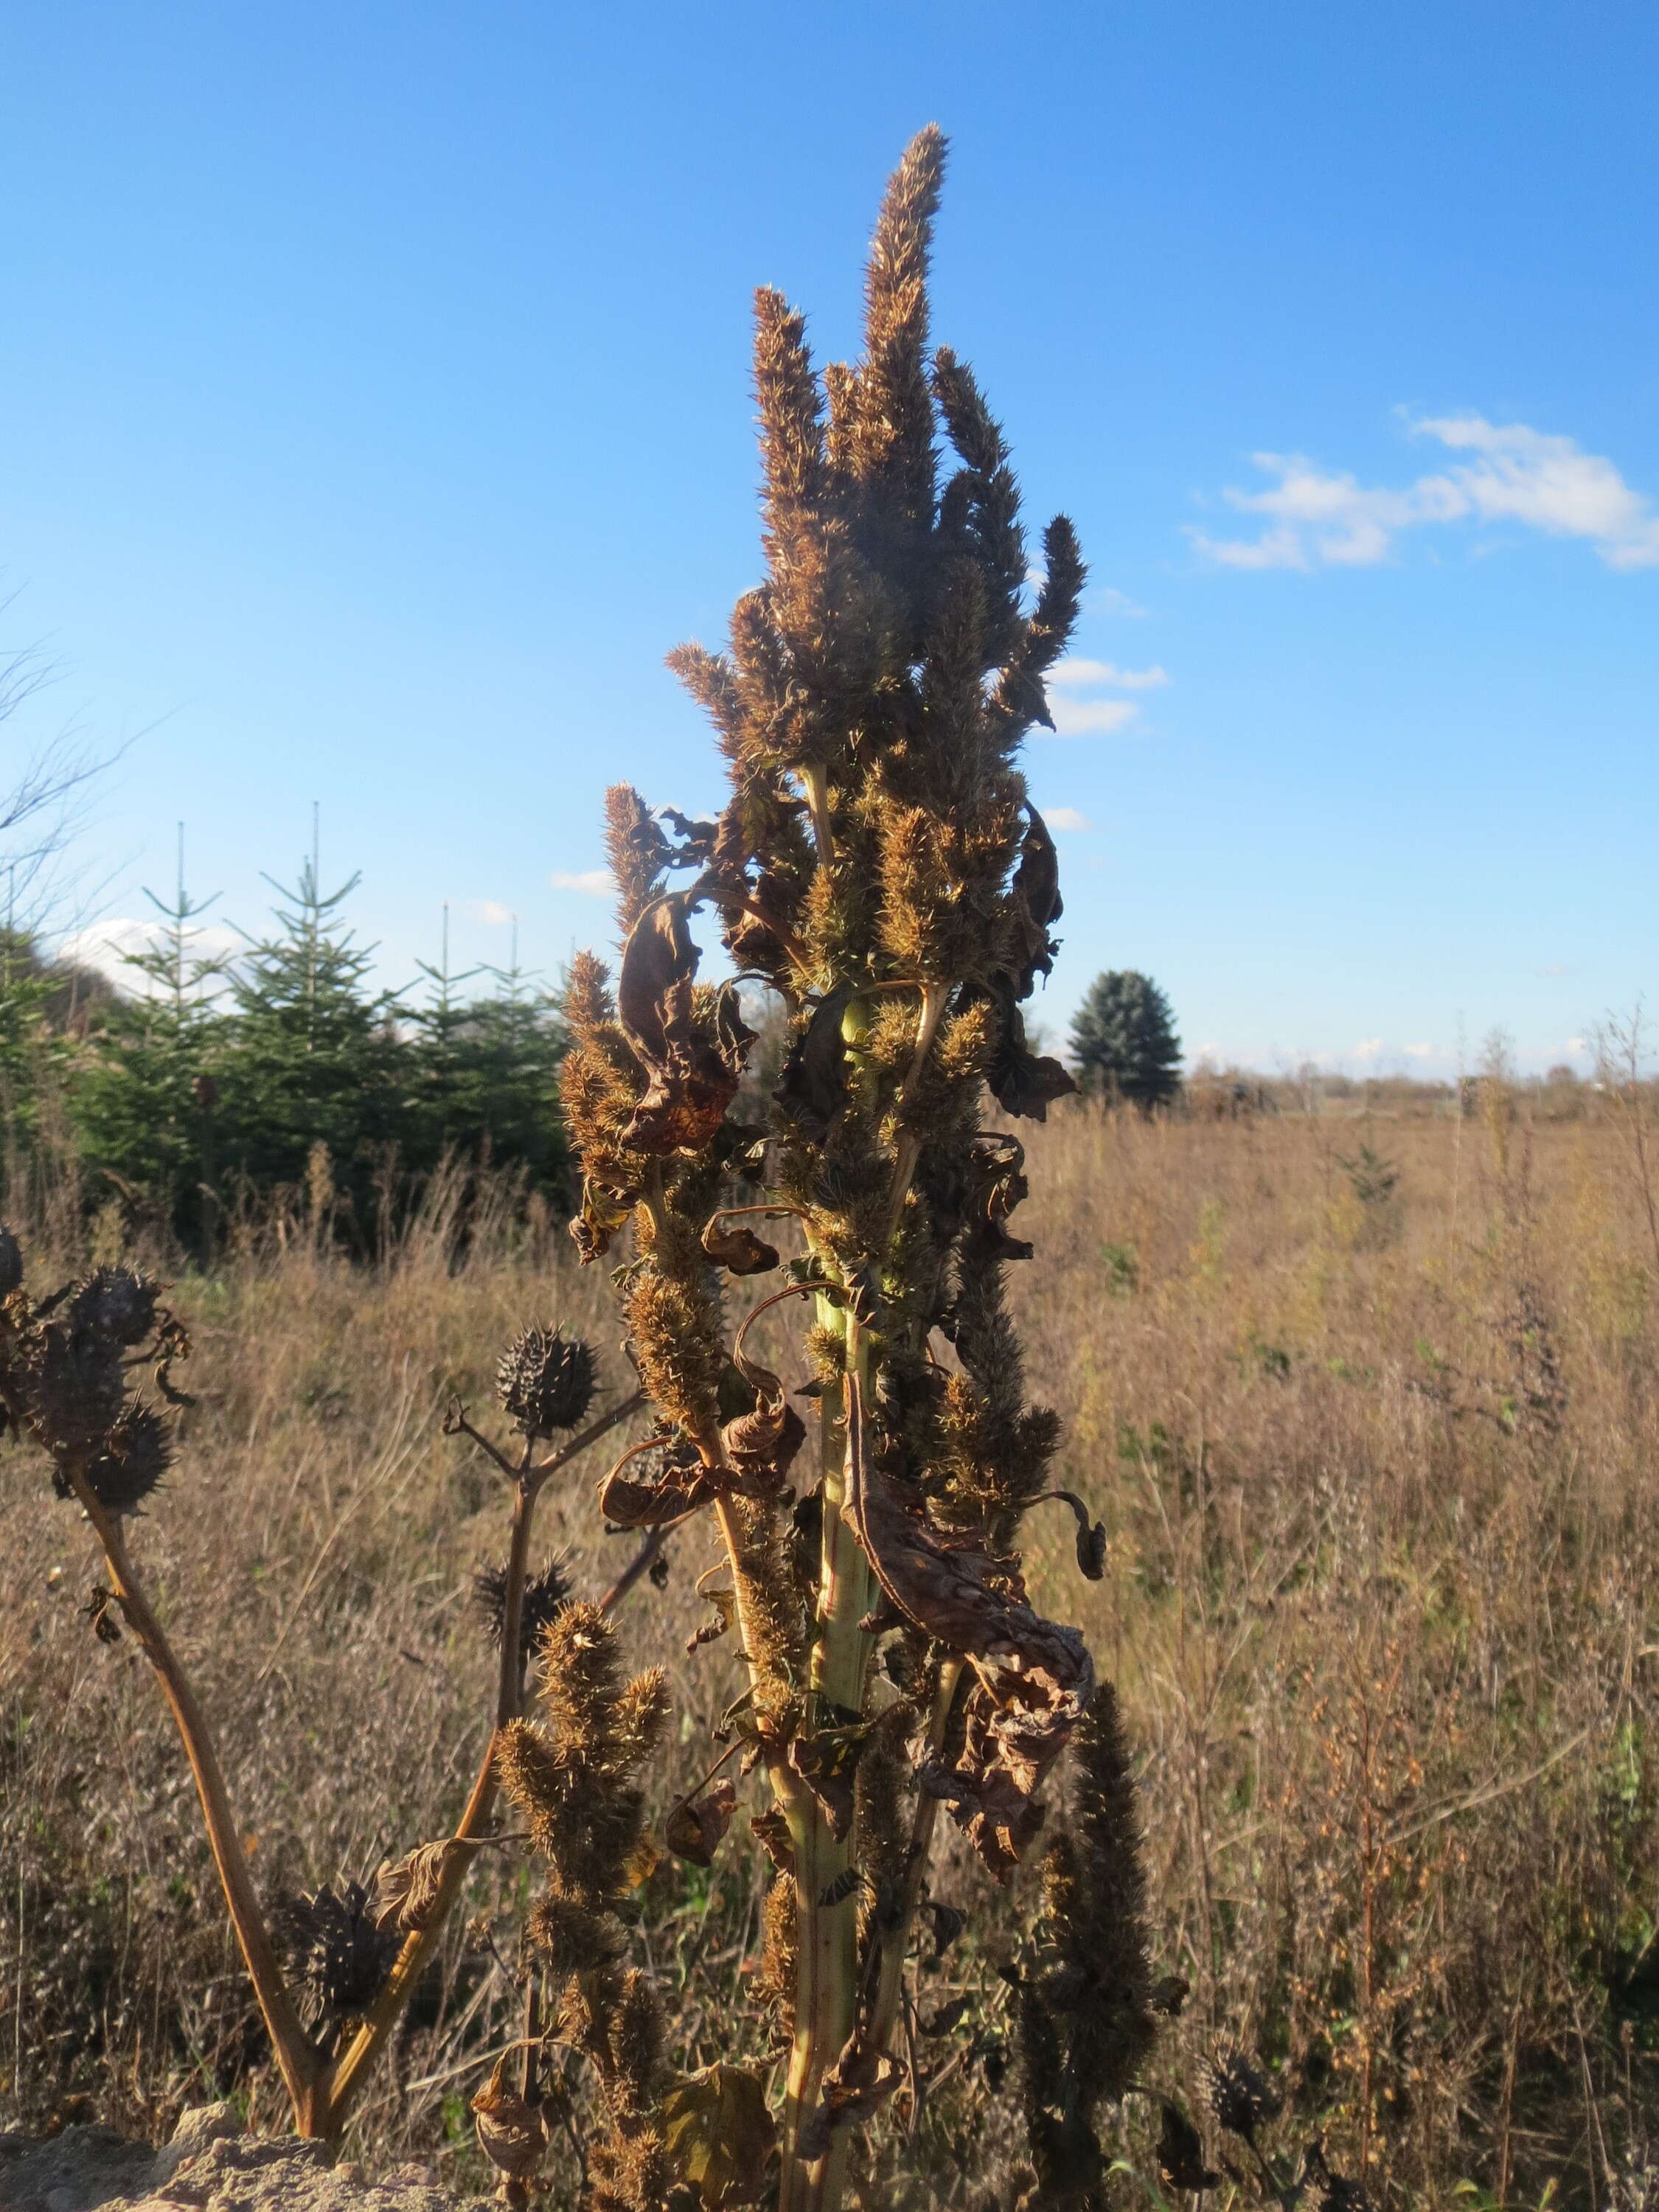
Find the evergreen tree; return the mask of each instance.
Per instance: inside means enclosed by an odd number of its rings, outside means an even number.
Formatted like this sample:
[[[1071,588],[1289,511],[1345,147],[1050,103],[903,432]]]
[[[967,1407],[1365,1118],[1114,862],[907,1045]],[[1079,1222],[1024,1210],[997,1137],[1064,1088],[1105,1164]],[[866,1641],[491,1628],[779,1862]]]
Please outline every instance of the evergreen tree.
[[[513,921],[510,963],[507,969],[489,969],[498,990],[469,1008],[471,1039],[481,1079],[477,1140],[499,1162],[522,1161],[534,1186],[562,1196],[567,1188],[567,1155],[558,1091],[560,1073],[568,1044],[568,1033],[559,1008],[562,998],[537,987],[536,976],[519,965],[518,923]]]
[[[15,1188],[35,1150],[45,1102],[56,1094],[66,1072],[71,1051],[67,1040],[48,1018],[54,1000],[62,992],[62,978],[43,962],[31,933],[9,923],[0,930],[0,1148],[6,1182],[16,1204]]]
[[[232,981],[234,1012],[222,1065],[222,1107],[226,1163],[260,1188],[301,1182],[315,1146],[325,1146],[338,1192],[353,1201],[361,1222],[376,1158],[401,1136],[407,1054],[395,1031],[398,994],[368,991],[374,947],[361,947],[342,923],[341,908],[362,878],[356,873],[330,894],[322,894],[315,838],[313,851],[291,889],[266,876],[279,896],[274,934],[252,943]]]
[[[1146,1110],[1172,1097],[1179,1085],[1180,1042],[1166,995],[1151,979],[1133,970],[1103,972],[1091,986],[1071,1029],[1071,1049],[1085,1091],[1124,1098]]]
[[[216,1142],[216,1069],[227,1027],[223,1010],[215,1002],[214,986],[224,976],[227,956],[204,952],[198,921],[218,896],[194,902],[185,886],[183,825],[179,825],[177,884],[171,904],[147,888],[143,893],[166,925],[156,944],[125,957],[125,964],[142,982],[137,996],[115,996],[99,1008],[70,1097],[70,1112],[88,1164],[117,1179],[125,1190],[143,1194],[181,1236],[210,1257],[217,1213]]]
[[[416,966],[433,988],[428,1003],[404,1009],[404,1018],[412,1029],[410,1085],[404,1155],[411,1166],[429,1167],[450,1150],[465,1145],[477,1115],[477,1079],[469,1036],[469,1009],[457,996],[458,989],[482,972],[477,968],[455,975],[449,966],[449,905],[443,905],[439,963],[417,961]]]
[[[412,1164],[429,1167],[448,1150],[474,1161],[524,1164],[534,1186],[562,1190],[564,1153],[557,1103],[557,1078],[565,1048],[565,1029],[548,994],[533,988],[533,978],[519,966],[516,919],[514,924],[510,967],[505,969],[476,969],[456,976],[448,970],[448,908],[445,908],[441,963],[417,963],[434,990],[428,1004],[409,1011],[415,1062],[410,1153]],[[457,988],[483,973],[499,986],[493,994],[461,1000]]]

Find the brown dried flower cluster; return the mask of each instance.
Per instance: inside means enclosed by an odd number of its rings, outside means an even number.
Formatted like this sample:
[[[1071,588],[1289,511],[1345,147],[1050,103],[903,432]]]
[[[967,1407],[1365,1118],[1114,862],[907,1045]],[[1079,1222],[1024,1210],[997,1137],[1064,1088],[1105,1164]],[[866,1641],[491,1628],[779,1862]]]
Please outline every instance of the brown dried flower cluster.
[[[800,316],[770,289],[757,295],[755,343],[767,575],[736,607],[725,653],[684,646],[671,662],[711,716],[730,772],[730,799],[715,819],[655,812],[626,785],[609,794],[606,837],[625,940],[617,973],[584,954],[571,972],[564,1107],[585,1178],[575,1240],[591,1261],[632,1231],[617,1275],[635,1363],[660,1425],[601,1488],[610,1518],[657,1528],[706,1510],[720,1522],[732,1584],[720,1601],[750,1670],[740,1723],[776,1801],[761,1831],[778,1866],[762,1984],[793,2032],[781,2174],[783,2212],[838,2202],[849,2136],[891,2095],[898,2075],[889,2049],[938,1809],[946,1808],[991,1871],[1005,1879],[1042,1826],[1041,1785],[1097,1693],[1083,1638],[1032,1607],[1016,1549],[1023,1516],[1048,1492],[1057,1419],[1028,1400],[1004,1279],[1031,1250],[1007,1225],[1026,1191],[1019,1139],[983,1115],[1042,1118],[1072,1079],[1028,1043],[1021,1008],[1054,961],[1061,905],[1054,848],[1017,764],[1025,732],[1048,719],[1043,684],[1073,627],[1085,571],[1068,520],[1048,525],[1035,592],[1007,447],[966,362],[930,343],[927,274],[945,143],[932,127],[915,139],[888,190],[868,261],[864,356],[817,372]],[[1099,1907],[1055,1912],[1055,1928],[1112,1918],[1122,1972],[1071,2054],[1079,2114],[1125,2085],[1124,2064],[1146,2022],[1135,1834],[1114,1707],[1104,1705],[1089,1739],[1112,1892]],[[745,1353],[728,1279],[766,1277],[809,1310],[814,1449],[780,1379]],[[745,980],[782,1000],[790,1048],[763,1126],[733,1114],[752,1038],[738,994]],[[736,978],[703,983],[693,921],[708,913]],[[1101,1871],[1082,1840],[1049,1885],[1078,1892]],[[1103,1538],[1076,1500],[1084,1571],[1098,1575]],[[702,1839],[698,1808],[681,1808],[680,1827]]]

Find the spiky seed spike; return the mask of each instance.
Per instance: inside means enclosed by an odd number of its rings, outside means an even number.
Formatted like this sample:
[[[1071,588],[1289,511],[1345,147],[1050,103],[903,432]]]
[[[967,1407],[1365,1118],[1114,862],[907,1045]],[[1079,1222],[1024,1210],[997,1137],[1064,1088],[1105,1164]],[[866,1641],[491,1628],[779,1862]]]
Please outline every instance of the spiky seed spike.
[[[800,538],[816,525],[824,497],[824,437],[821,398],[805,340],[804,318],[775,289],[762,287],[755,295],[754,386],[760,417],[767,550],[775,567],[787,568],[801,557]]]
[[[578,1036],[586,1042],[599,1028],[614,1018],[615,1006],[607,965],[585,948],[574,955],[567,975],[563,1002],[565,1017]]]
[[[1001,672],[994,702],[1007,727],[1004,743],[1011,747],[1032,722],[1053,728],[1042,680],[1062,653],[1075,623],[1087,572],[1071,520],[1062,514],[1053,519],[1044,534],[1045,576],[1026,632]]]
[[[700,645],[690,641],[675,648],[666,657],[666,665],[707,712],[714,724],[722,753],[735,767],[743,750],[744,718],[735,671],[726,655],[711,653]]]
[[[621,931],[625,937],[644,908],[665,888],[665,864],[670,849],[659,825],[640,793],[627,782],[611,786],[605,793],[605,847],[617,893],[617,914]]]
[[[857,474],[866,483],[879,482],[889,496],[896,520],[915,524],[931,518],[933,489],[933,412],[925,364],[929,322],[927,283],[933,223],[939,206],[947,143],[938,125],[929,124],[913,139],[888,185],[872,240],[866,278],[866,357],[858,373],[859,419],[853,458]]]

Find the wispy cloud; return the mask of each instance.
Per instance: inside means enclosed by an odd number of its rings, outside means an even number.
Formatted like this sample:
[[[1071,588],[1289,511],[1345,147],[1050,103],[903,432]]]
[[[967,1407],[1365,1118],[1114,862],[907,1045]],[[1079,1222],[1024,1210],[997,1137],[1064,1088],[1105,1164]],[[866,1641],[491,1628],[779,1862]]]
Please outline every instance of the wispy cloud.
[[[1067,656],[1057,662],[1048,677],[1048,684],[1066,688],[1103,686],[1129,690],[1160,689],[1170,682],[1166,671],[1159,665],[1139,670],[1123,669],[1112,663],[1080,656]]]
[[[604,867],[580,872],[554,871],[548,879],[552,888],[597,897],[609,897],[615,890],[614,880],[609,870]]]
[[[1146,617],[1149,611],[1137,603],[1127,594],[1115,586],[1101,586],[1087,594],[1086,604],[1091,611],[1115,618],[1139,619]]]
[[[1127,726],[1141,711],[1137,701],[1099,696],[1106,691],[1143,690],[1162,687],[1171,680],[1161,665],[1139,670],[1123,669],[1112,663],[1080,656],[1069,656],[1058,662],[1049,676],[1049,707],[1055,736],[1072,738],[1111,734]]]
[[[60,958],[104,974],[131,995],[150,996],[159,987],[127,963],[127,956],[157,950],[168,933],[167,925],[156,918],[114,917],[88,927],[65,938],[58,950]],[[186,961],[231,957],[244,948],[244,941],[236,932],[226,925],[198,925],[188,938]]]
[[[1071,806],[1059,806],[1049,809],[1044,813],[1043,819],[1050,830],[1064,832],[1084,832],[1092,829],[1093,824],[1083,812]]]
[[[498,927],[508,925],[514,919],[512,909],[501,902],[495,900],[481,900],[475,904],[476,920],[487,926]]]
[[[1469,415],[1421,419],[1411,429],[1465,459],[1398,488],[1364,485],[1352,473],[1333,473],[1304,456],[1259,453],[1251,457],[1256,467],[1275,481],[1261,491],[1225,489],[1225,501],[1241,513],[1261,516],[1267,525],[1255,538],[1219,538],[1196,526],[1188,533],[1199,552],[1221,565],[1245,570],[1375,565],[1389,557],[1403,532],[1455,524],[1515,523],[1548,535],[1588,541],[1607,567],[1621,572],[1659,565],[1659,508],[1626,482],[1610,459],[1585,451],[1573,439],[1519,423],[1501,425]]]
[[[1384,1048],[1384,1040],[1379,1036],[1361,1040],[1352,1048],[1351,1056],[1356,1060],[1364,1063],[1373,1061],[1381,1056]]]
[[[1112,734],[1139,716],[1139,708],[1133,701],[1069,699],[1062,696],[1049,700],[1049,707],[1054,726],[1053,734],[1065,738]]]
[[[1401,1049],[1407,1057],[1419,1060],[1427,1060],[1436,1056],[1436,1048],[1431,1042],[1421,1042],[1406,1043]]]

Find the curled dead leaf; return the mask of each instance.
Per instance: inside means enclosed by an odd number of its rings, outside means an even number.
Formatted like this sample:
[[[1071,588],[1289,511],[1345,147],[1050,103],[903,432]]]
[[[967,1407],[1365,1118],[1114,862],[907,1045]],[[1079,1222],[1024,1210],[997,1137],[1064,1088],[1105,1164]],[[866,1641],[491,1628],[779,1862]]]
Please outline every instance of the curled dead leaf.
[[[386,1927],[389,1921],[407,1933],[421,1929],[435,1903],[452,1842],[447,1838],[419,1846],[398,1861],[383,1860],[375,1875],[372,1913],[377,1926]]]
[[[1218,2186],[1223,2176],[1205,2166],[1200,2136],[1190,2120],[1172,2103],[1164,2100],[1162,2127],[1157,2154],[1159,2175],[1171,2190],[1200,2192]]]
[[[775,2128],[760,2079],[742,2068],[719,2062],[669,2090],[658,2107],[665,2151],[672,2171],[697,2194],[703,2212],[730,2212],[760,2202],[767,2188],[767,2164],[777,2142]]]
[[[1094,1581],[1103,1580],[1108,1540],[1103,1522],[1091,1521],[1086,1505],[1075,1493],[1057,1488],[1034,1503],[1042,1503],[1046,1499],[1066,1504],[1071,1510],[1077,1522],[1075,1546],[1078,1567],[1085,1578]]]
[[[1059,946],[1050,933],[1052,925],[1064,911],[1059,888],[1058,860],[1054,843],[1040,813],[1027,802],[1028,826],[1010,889],[1011,962],[1018,998],[1029,997],[1037,973],[1050,975]]]
[[[972,1177],[968,1200],[968,1219],[978,1238],[988,1243],[996,1256],[1006,1260],[1030,1258],[1034,1247],[1028,1242],[1012,1237],[1005,1224],[1015,1209],[1029,1195],[1029,1182],[1024,1171],[1024,1151],[1018,1139],[1006,1132],[986,1132],[974,1139],[970,1152]]]
[[[548,2137],[545,2117],[539,2106],[530,2103],[506,2085],[507,2058],[498,2061],[487,2085],[471,2100],[480,2148],[495,2168],[511,2182],[523,2183],[533,2174],[545,2153]]]
[[[736,1807],[736,1790],[731,1780],[720,1778],[700,1798],[683,1799],[672,1808],[665,1824],[665,1838],[672,1852],[687,1862],[704,1868],[711,1864],[714,1853],[729,1827]]]
[[[808,1785],[822,1807],[836,1841],[844,1841],[851,1827],[854,1814],[856,1769],[870,1730],[862,1724],[795,1735],[789,1746],[789,1765]]]
[[[991,976],[982,988],[982,995],[990,1000],[995,1012],[995,1039],[986,1075],[987,1083],[1004,1110],[1016,1116],[1046,1121],[1048,1105],[1077,1090],[1076,1082],[1058,1060],[1032,1054],[1026,1041],[1023,1018],[1015,1001],[1015,980],[1003,974]]]
[[[688,1654],[717,1640],[730,1632],[736,1617],[736,1593],[728,1586],[704,1587],[703,1580],[699,1580],[698,1593],[715,1610],[716,1620],[701,1625],[688,1640],[685,1647]]]
[[[889,2055],[873,2049],[856,2029],[843,2048],[835,2065],[823,2077],[819,2103],[800,2128],[797,2140],[798,2154],[810,2163],[828,2152],[834,2132],[842,2125],[867,2123],[892,2094],[900,2078],[897,2064]]]
[[[846,1475],[848,1510],[854,1534],[886,1596],[908,1620],[969,1663],[976,1679],[965,1706],[963,1749],[951,1767],[926,1769],[921,1779],[947,1802],[987,1866],[1000,1878],[1012,1869],[1042,1822],[1032,1796],[1087,1707],[1095,1684],[1092,1661],[1079,1631],[1044,1620],[1025,1600],[1016,1577],[972,1543],[948,1543],[928,1524],[922,1503],[907,1498],[868,1455],[861,1388],[855,1375],[845,1378],[848,1412]]]
[[[744,1277],[768,1272],[778,1266],[781,1255],[775,1248],[763,1240],[745,1224],[731,1225],[724,1216],[716,1215],[705,1230],[701,1241],[702,1249],[711,1260],[734,1275]]]
[[[599,1483],[598,1495],[599,1508],[607,1522],[623,1528],[657,1527],[678,1520],[708,1501],[716,1492],[696,1448],[682,1438],[654,1437],[629,1449]],[[648,1472],[629,1472],[639,1462],[647,1462]]]
[[[848,1091],[842,1021],[854,993],[850,986],[842,986],[826,994],[815,1007],[806,1026],[787,1055],[774,1098],[786,1116],[811,1140],[820,1143],[828,1133],[830,1124],[848,1103]]]
[[[793,1875],[794,1871],[793,1845],[786,1817],[774,1808],[750,1818],[751,1832],[765,1850],[777,1874]]]
[[[647,1088],[621,1136],[625,1147],[651,1154],[702,1150],[719,1127],[736,1091],[753,1034],[742,1021],[734,988],[723,985],[710,1014],[698,1009],[693,984],[700,957],[687,925],[693,891],[665,894],[646,908],[630,932],[619,969],[617,997],[618,1019],[630,1048],[647,1074]]]

